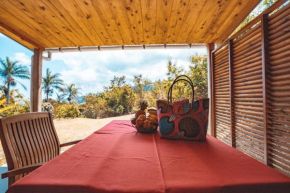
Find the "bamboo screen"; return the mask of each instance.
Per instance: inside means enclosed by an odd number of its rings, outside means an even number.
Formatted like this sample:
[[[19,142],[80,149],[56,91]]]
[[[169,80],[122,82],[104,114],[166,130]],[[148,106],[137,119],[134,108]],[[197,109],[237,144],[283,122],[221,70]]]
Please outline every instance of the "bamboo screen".
[[[258,19],[251,23],[235,35],[221,47],[212,52],[213,63],[212,61],[212,96],[213,116],[212,125],[215,137],[252,157],[285,173],[290,176],[290,29],[290,3],[273,13],[274,7],[260,15]]]
[[[228,44],[218,51],[214,58],[214,64],[215,62],[214,69],[214,77],[215,85],[214,83],[215,95],[215,99],[216,103],[215,108],[215,120],[216,120],[215,124],[217,132],[216,131],[217,135],[216,137],[222,141],[230,145],[231,144],[230,131],[229,127],[230,125],[230,94],[229,75],[229,71],[228,64],[229,66],[228,51]]]

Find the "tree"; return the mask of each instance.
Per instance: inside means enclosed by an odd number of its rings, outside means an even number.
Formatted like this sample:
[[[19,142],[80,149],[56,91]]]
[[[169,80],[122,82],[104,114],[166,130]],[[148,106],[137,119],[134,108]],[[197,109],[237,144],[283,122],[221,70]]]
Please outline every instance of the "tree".
[[[62,94],[60,93],[56,93],[57,98],[57,102],[60,102],[58,103],[62,102],[62,101],[64,97],[63,92]],[[62,91],[63,87],[62,89],[59,90]]]
[[[18,89],[11,89],[9,95],[10,95],[10,99],[9,104],[15,104],[17,102],[22,101],[24,100],[24,96],[21,94],[20,94]],[[2,94],[1,94],[0,98],[1,100],[5,98],[5,102],[6,102],[7,94],[5,94],[5,91],[7,91],[7,88],[5,87],[0,87],[0,90],[4,93]]]
[[[196,99],[207,98],[208,96],[208,82],[207,63],[207,56],[205,55],[199,55],[195,54],[190,57],[190,63],[191,61],[190,69],[188,73],[189,76],[193,82],[193,84],[195,87],[195,97]]]
[[[15,87],[17,84],[18,82],[26,91],[26,87],[22,83],[17,80],[17,78],[22,79],[30,79],[30,74],[27,67],[17,63],[19,62],[17,61],[13,61],[8,58],[10,57],[6,57],[6,60],[4,60],[0,59],[0,77],[4,79],[4,85],[6,88],[4,91],[5,95],[7,98],[7,104],[11,103],[10,102],[10,91],[11,87]]]
[[[135,85],[134,88],[135,91],[139,97],[139,99],[143,99],[143,87],[144,85],[142,75],[141,73],[140,75],[134,76],[134,80],[133,81]]]
[[[264,0],[263,5],[267,6],[265,7],[268,8],[269,7],[277,1],[278,0]]]
[[[79,100],[78,99],[79,94],[80,96],[80,91],[79,93],[80,88],[76,88],[76,85],[74,84],[68,84],[70,85],[65,85],[65,86],[62,91],[64,93],[63,96],[66,97],[68,98],[66,99],[70,102]]]
[[[130,112],[132,110],[135,100],[135,94],[131,86],[132,85],[126,84],[126,76],[118,77],[115,76],[111,81],[111,85],[109,87],[105,87],[104,96],[105,100],[106,98],[107,107],[112,110],[119,115]]]
[[[135,92],[138,96],[139,100],[141,100],[147,97],[149,97],[150,93],[153,88],[153,84],[154,85],[151,80],[142,77],[142,74],[138,74],[140,75],[134,76],[133,84],[134,82],[134,87],[133,87]]]
[[[46,74],[42,79],[43,79],[42,87],[46,96],[46,102],[48,102],[48,98],[53,94],[54,90],[54,89],[61,90],[61,89],[63,85],[63,79],[62,81],[59,77],[60,75],[59,73],[53,74],[52,73],[49,69],[47,67]]]

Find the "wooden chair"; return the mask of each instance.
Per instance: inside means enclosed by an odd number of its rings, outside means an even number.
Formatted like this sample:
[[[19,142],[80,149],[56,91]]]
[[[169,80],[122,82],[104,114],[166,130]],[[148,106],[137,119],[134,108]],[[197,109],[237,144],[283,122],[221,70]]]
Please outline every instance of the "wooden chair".
[[[2,178],[8,177],[8,185],[9,187],[15,182],[35,169],[39,167],[44,163],[52,159],[60,154],[60,148],[66,146],[78,143],[80,140],[73,141],[62,144],[60,144],[53,122],[51,113],[42,112],[40,113],[30,113],[18,115],[0,119],[0,136],[6,159],[8,167],[8,172],[2,174]]]

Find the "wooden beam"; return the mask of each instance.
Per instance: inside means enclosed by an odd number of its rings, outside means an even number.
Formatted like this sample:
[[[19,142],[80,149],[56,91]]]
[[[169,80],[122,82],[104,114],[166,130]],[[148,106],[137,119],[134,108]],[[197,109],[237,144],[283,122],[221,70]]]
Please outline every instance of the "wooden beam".
[[[208,59],[208,68],[209,73],[208,73],[210,78],[209,83],[209,88],[210,106],[210,132],[212,136],[216,137],[215,126],[215,118],[214,111],[215,113],[214,104],[214,69],[213,64],[214,66],[213,60],[213,56],[214,56],[212,52],[214,49],[214,43],[209,43],[208,45],[207,43]]]
[[[234,119],[234,93],[233,76],[233,40],[229,40],[228,43],[228,47],[229,71],[229,77],[230,101],[230,128],[231,142],[231,146],[235,148],[235,133],[234,124],[235,126]]]
[[[262,70],[263,90],[263,118],[264,126],[263,124],[264,130],[264,162],[267,166],[268,164],[268,158],[267,154],[268,147],[267,136],[268,120],[268,116],[267,118],[268,112],[268,99],[267,95],[268,91],[267,76],[268,56],[268,46],[267,44],[268,30],[267,24],[268,20],[268,14],[266,14],[262,16],[261,24],[262,30],[261,28],[262,36]]]
[[[30,111],[33,112],[40,112],[41,110],[42,92],[42,54],[43,50],[41,49],[34,49],[34,54],[32,58],[31,73],[31,86],[30,105]]]

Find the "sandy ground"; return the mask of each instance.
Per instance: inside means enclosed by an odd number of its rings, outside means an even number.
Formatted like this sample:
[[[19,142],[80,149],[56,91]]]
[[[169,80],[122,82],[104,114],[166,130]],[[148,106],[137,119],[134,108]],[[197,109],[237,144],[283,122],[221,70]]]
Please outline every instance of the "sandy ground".
[[[89,119],[85,118],[65,119],[56,119],[55,118],[54,123],[60,142],[61,143],[79,139],[83,139],[85,138],[97,130],[101,128],[113,120],[129,120],[134,116],[132,115],[126,115],[124,116],[115,117],[100,119]],[[4,153],[2,147],[2,145],[0,145],[0,165],[4,164],[5,162]],[[61,151],[64,151],[70,147],[66,147],[61,149]]]

